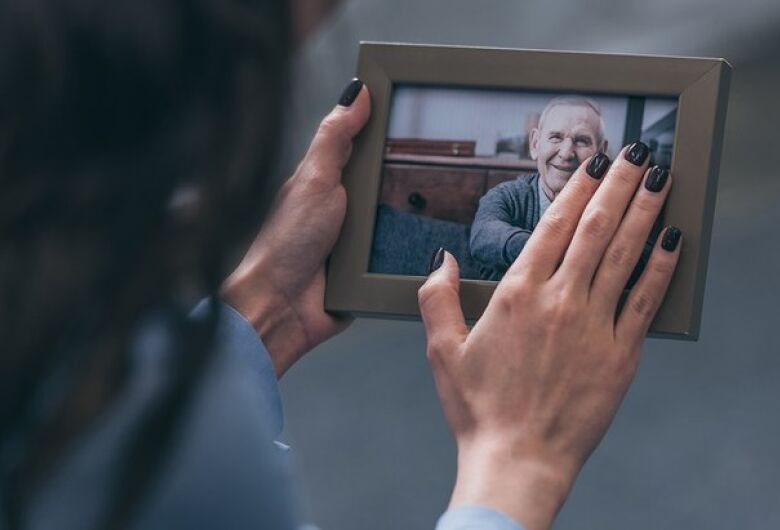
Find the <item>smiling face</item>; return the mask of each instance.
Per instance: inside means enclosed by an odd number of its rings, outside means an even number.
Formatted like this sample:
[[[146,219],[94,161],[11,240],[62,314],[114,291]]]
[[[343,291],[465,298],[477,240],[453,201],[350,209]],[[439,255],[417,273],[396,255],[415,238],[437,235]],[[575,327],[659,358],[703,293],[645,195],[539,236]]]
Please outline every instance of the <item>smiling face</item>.
[[[531,157],[536,160],[542,189],[550,200],[555,198],[582,161],[600,151],[606,151],[607,143],[603,136],[600,115],[588,104],[572,104],[560,103],[548,108],[542,115],[538,128],[532,129],[529,147]]]

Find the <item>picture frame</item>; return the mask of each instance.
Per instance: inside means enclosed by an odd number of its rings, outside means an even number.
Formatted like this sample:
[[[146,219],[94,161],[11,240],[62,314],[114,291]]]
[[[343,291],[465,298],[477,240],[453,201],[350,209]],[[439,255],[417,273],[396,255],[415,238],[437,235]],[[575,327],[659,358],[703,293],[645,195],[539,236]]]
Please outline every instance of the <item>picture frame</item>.
[[[698,339],[704,290],[731,69],[724,59],[530,50],[367,42],[360,42],[357,75],[371,91],[371,119],[355,140],[352,157],[342,176],[348,197],[347,211],[342,230],[328,263],[325,310],[361,316],[400,319],[420,319],[416,293],[425,280],[425,275],[391,274],[369,271],[385,159],[396,149],[408,149],[409,140],[387,141],[392,95],[400,87],[437,87],[470,90],[508,90],[538,92],[595,94],[633,98],[671,98],[677,100],[670,170],[675,179],[664,210],[664,223],[678,226],[686,237],[678,265],[666,296],[650,328],[650,336],[690,340]],[[480,318],[498,282],[492,280],[462,278],[460,288],[461,304],[466,318],[471,324]],[[427,149],[434,158],[443,147],[439,141],[427,141],[415,149]],[[455,154],[473,155],[473,145],[454,146]]]

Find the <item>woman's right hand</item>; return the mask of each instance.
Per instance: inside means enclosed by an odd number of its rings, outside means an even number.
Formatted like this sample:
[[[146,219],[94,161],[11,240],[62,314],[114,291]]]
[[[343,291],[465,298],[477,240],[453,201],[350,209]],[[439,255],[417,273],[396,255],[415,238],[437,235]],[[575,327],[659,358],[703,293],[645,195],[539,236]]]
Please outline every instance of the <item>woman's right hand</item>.
[[[619,310],[623,290],[668,193],[671,179],[666,179],[658,191],[651,191],[665,177],[647,167],[647,160],[638,166],[625,158],[630,146],[623,149],[602,180],[589,176],[586,159],[544,215],[525,248],[499,284],[485,312],[470,332],[466,326],[458,296],[459,276],[456,260],[448,253],[418,293],[428,340],[427,350],[445,415],[458,447],[458,475],[450,506],[479,505],[496,508],[523,524],[529,530],[548,528],[569,492],[580,469],[605,434],[636,371],[643,339],[666,291],[679,256],[679,231],[670,227],[663,232],[642,275]],[[639,185],[655,179],[655,186]]]

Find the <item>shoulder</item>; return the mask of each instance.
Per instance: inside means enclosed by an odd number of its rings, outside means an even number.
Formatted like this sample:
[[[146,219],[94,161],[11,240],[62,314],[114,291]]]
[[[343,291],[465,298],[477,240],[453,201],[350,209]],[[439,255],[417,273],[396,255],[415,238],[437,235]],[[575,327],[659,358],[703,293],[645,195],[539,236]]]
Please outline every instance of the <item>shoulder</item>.
[[[278,392],[274,378],[269,384],[263,374],[273,368],[264,348],[248,323],[230,315],[233,310],[222,304],[215,308],[207,304],[192,313],[192,319],[210,318],[212,308],[219,311],[213,345],[208,355],[208,365],[192,388],[164,456],[166,461],[152,476],[154,490],[137,506],[136,521],[131,527],[147,529],[188,528],[293,528],[295,516],[288,467],[272,440],[281,428],[281,410],[277,410],[273,395]],[[115,502],[113,484],[127,455],[126,441],[135,438],[152,410],[160,405],[174,383],[178,356],[194,354],[176,349],[172,316],[154,314],[142,325],[133,339],[130,368],[125,386],[109,410],[70,449],[47,482],[30,501],[27,515],[31,528],[56,528],[64,530],[98,526]]]
[[[537,172],[532,174],[521,175],[514,179],[503,182],[488,190],[487,194],[498,195],[506,195],[516,197],[531,192],[537,192],[539,175]]]

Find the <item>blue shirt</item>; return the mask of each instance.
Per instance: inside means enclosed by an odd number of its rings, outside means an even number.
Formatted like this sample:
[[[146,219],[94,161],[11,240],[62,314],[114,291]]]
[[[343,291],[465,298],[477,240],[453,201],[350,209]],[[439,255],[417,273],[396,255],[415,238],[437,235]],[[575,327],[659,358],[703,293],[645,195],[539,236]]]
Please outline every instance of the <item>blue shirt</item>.
[[[183,419],[172,450],[145,500],[141,504],[133,527],[140,529],[200,528],[259,529],[293,529],[301,526],[284,452],[273,442],[281,433],[283,426],[282,403],[271,358],[252,326],[237,312],[226,304],[204,301],[192,312],[192,318],[204,318],[213,306],[219,311],[214,354]],[[68,530],[94,527],[110,503],[110,486],[116,460],[145,407],[153,403],[175,366],[170,357],[170,339],[164,323],[153,318],[142,328],[135,345],[134,365],[129,383],[101,418],[76,441],[55,474],[33,499],[26,514],[29,528]],[[466,530],[475,529],[522,530],[519,525],[497,511],[477,506],[450,510],[439,519],[436,530]]]

